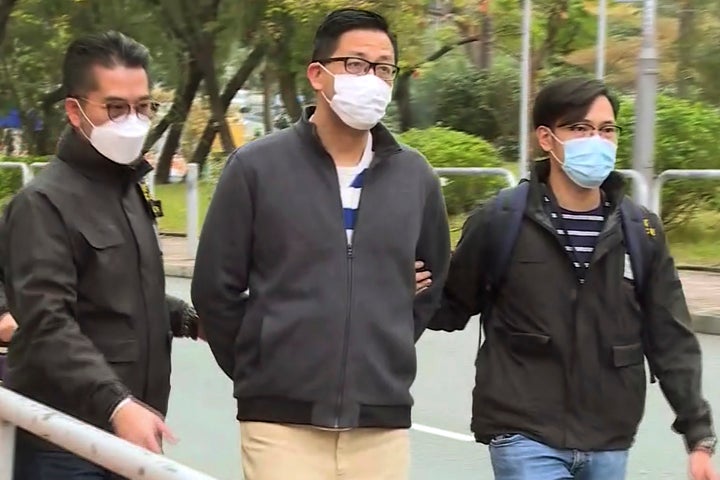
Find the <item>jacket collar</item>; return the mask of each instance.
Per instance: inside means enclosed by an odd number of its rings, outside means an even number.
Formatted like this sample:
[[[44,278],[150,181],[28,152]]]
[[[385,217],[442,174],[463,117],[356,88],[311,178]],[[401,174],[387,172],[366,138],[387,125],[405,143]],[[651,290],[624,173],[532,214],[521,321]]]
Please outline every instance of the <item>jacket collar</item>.
[[[402,148],[393,135],[383,124],[379,123],[370,130],[373,141],[373,150],[376,156],[376,160],[379,161],[389,157],[401,151]],[[315,110],[315,106],[309,106],[304,109],[300,119],[292,126],[303,140],[307,142],[324,155],[328,155],[318,136],[316,126],[310,120]]]
[[[153,168],[144,158],[132,165],[120,165],[102,155],[88,142],[86,138],[69,125],[59,140],[57,158],[91,179],[99,180],[108,183],[122,186],[140,181]]]

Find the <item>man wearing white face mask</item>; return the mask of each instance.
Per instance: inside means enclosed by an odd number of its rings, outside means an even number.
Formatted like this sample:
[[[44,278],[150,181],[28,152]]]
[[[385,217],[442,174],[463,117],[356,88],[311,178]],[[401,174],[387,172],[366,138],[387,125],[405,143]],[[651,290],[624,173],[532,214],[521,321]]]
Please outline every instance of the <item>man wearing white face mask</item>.
[[[242,147],[231,155],[207,214],[198,250],[192,289],[193,302],[202,318],[208,341],[221,368],[234,380],[241,434],[243,469],[246,480],[326,480],[345,479],[406,480],[409,466],[408,429],[411,424],[411,386],[416,374],[415,344],[436,307],[449,258],[449,229],[439,182],[426,160],[418,153],[399,144],[381,123],[398,69],[395,44],[384,18],[371,12],[346,8],[329,14],[317,31],[313,55],[306,74],[317,95],[317,106],[306,109],[301,119],[292,127]],[[414,259],[419,259],[434,271],[433,285],[415,296]]]
[[[170,387],[170,353],[172,336],[197,337],[197,318],[188,304],[165,295],[163,264],[155,229],[155,219],[161,212],[160,205],[145,193],[140,181],[150,168],[140,154],[156,106],[149,95],[148,52],[144,46],[116,32],[80,38],[68,47],[63,68],[63,84],[67,93],[65,111],[70,125],[59,142],[57,156],[10,202],[0,232],[0,257],[10,313],[19,321],[8,352],[6,384],[9,388],[155,452],[162,452],[162,440],[172,436],[163,419],[167,410]],[[15,474],[16,480],[110,479],[112,474],[41,439],[20,431],[17,438]]]
[[[477,442],[488,444],[496,480],[624,480],[629,454],[643,413],[646,385],[645,358],[649,361],[651,380],[657,379],[677,417],[672,429],[684,436],[692,480],[716,480],[710,460],[715,444],[711,411],[701,392],[701,350],[690,326],[690,317],[679,279],[658,218],[625,196],[623,177],[613,171],[620,130],[616,123],[618,102],[600,81],[571,77],[553,82],[538,93],[533,114],[538,144],[549,157],[535,164],[530,180],[505,191],[472,214],[454,253],[440,308],[430,323],[430,329],[450,331],[464,329],[471,316],[479,314],[485,336],[477,357],[472,426]]]

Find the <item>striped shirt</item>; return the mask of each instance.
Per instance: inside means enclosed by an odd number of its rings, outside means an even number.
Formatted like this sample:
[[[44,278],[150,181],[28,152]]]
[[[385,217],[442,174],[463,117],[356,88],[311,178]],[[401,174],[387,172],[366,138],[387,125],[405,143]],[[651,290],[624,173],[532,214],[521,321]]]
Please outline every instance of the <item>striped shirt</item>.
[[[363,184],[363,178],[365,173],[373,158],[372,143],[372,137],[369,133],[365,149],[358,165],[350,167],[337,167],[337,171],[343,210],[343,221],[348,245],[352,245],[353,235],[357,218]]]
[[[549,197],[545,197],[545,201],[550,209],[550,215],[565,248],[576,270],[580,283],[584,283],[586,271],[590,264],[599,235],[604,225],[606,208],[610,205],[606,202],[591,211],[577,212],[560,208],[560,220],[558,220],[558,213],[552,210]]]

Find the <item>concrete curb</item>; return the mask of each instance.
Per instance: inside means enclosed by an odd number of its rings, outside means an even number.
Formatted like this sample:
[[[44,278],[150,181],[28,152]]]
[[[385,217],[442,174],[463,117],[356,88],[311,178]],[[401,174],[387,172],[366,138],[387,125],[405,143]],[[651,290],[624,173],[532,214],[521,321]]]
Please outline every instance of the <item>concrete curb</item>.
[[[188,266],[169,264],[165,264],[164,270],[167,277],[173,277],[191,279],[193,275],[194,266]]]
[[[720,335],[720,314],[692,314],[692,322],[693,330],[698,333],[713,335]]]

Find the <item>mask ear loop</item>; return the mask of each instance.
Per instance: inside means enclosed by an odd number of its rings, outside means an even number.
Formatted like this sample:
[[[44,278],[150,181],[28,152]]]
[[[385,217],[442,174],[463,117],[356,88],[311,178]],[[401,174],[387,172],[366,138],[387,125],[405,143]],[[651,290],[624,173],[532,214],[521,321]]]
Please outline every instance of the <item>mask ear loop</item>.
[[[326,68],[322,63],[318,61],[319,62],[314,62],[328,74],[333,77],[334,80],[335,76],[335,75]],[[320,93],[325,100],[328,104],[328,106],[331,102],[331,100],[326,96],[325,92],[321,90]]]
[[[551,158],[554,160],[561,166],[564,164],[551,149],[547,152]],[[552,131],[552,130],[547,127],[544,128],[547,128],[549,133],[555,141],[564,146],[564,142],[557,137]]]
[[[77,99],[73,97],[72,100],[74,100],[78,107],[82,115],[85,119],[93,128],[97,128],[95,124],[91,121],[84,111],[84,110]],[[91,141],[90,137],[86,134],[82,128],[79,128],[80,131],[86,139],[90,142],[92,142]]]

